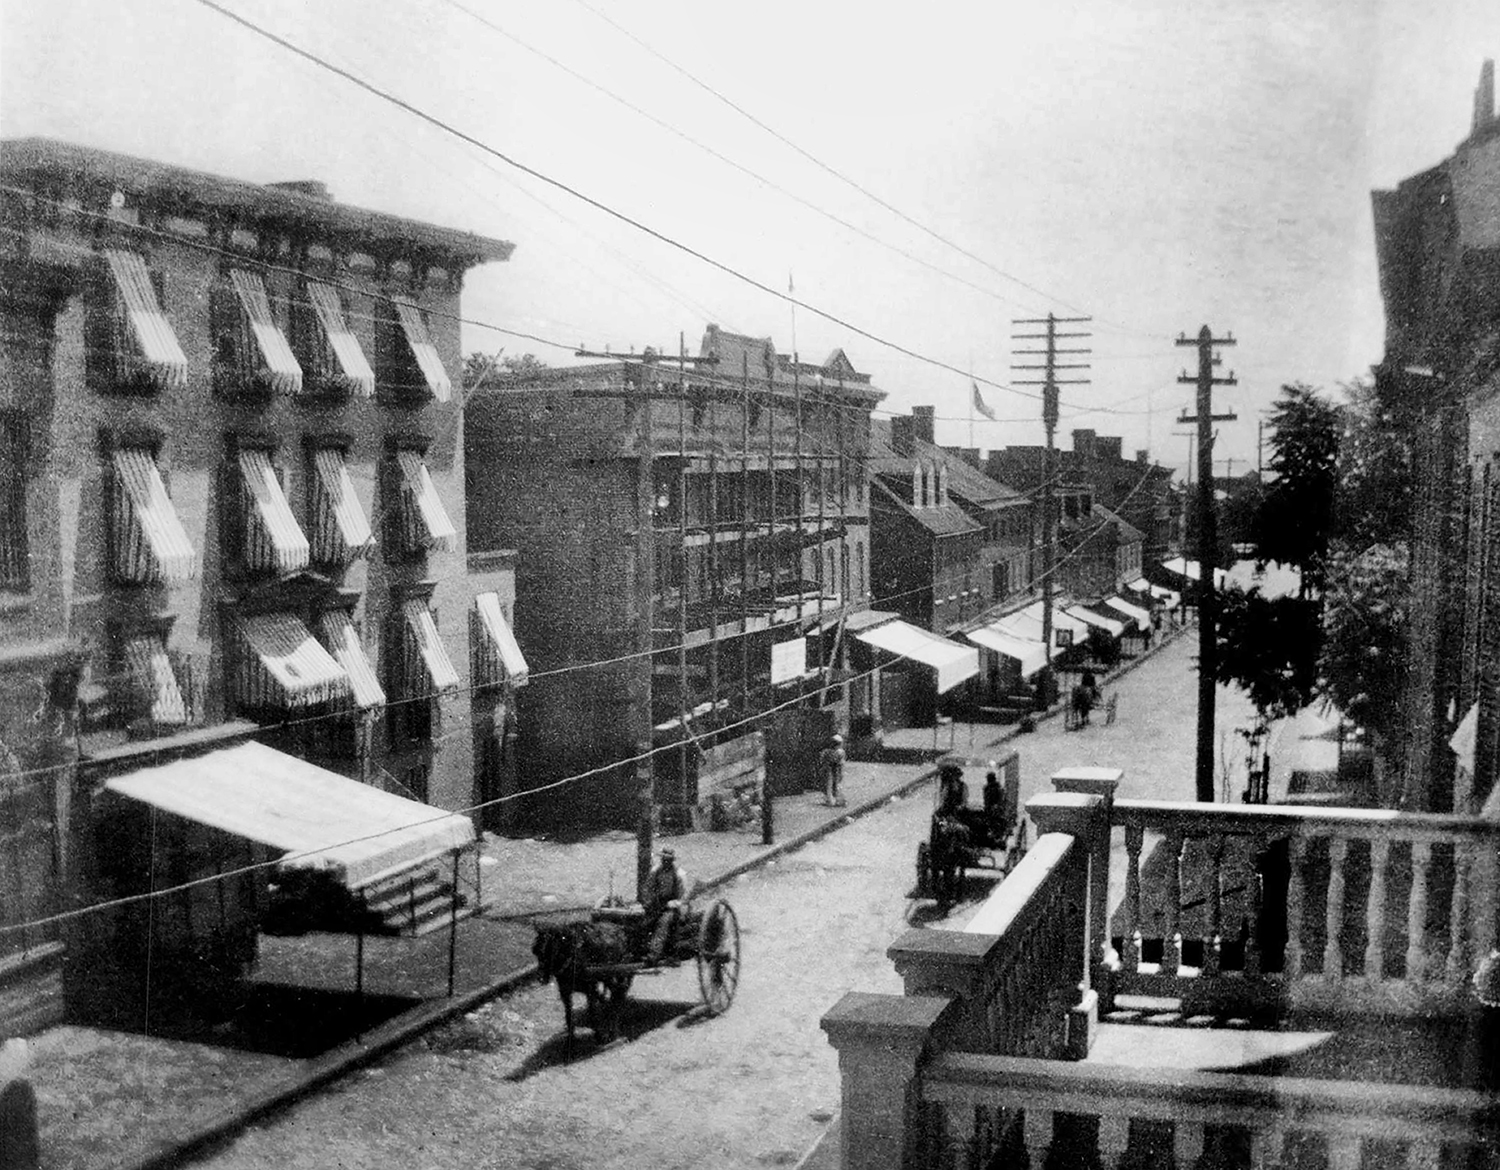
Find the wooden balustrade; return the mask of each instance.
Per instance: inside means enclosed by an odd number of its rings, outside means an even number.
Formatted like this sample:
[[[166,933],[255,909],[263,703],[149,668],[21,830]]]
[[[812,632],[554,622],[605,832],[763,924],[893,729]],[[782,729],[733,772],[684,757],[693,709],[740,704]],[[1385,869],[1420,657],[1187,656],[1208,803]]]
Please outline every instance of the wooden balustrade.
[[[1111,891],[1111,933],[1120,947],[1119,972],[1094,978],[1111,993],[1179,996],[1188,1012],[1256,1011],[1282,1007],[1349,1012],[1452,1012],[1463,1004],[1473,962],[1495,944],[1496,862],[1500,825],[1472,817],[1365,810],[1229,806],[1125,800],[1111,804],[1111,827],[1118,830],[1126,867],[1123,889]]]

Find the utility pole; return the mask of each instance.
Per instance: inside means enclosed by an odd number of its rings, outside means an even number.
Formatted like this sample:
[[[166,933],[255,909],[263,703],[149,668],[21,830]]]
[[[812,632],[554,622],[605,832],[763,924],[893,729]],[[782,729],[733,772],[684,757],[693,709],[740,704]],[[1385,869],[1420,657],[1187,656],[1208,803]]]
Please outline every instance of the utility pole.
[[[1213,377],[1213,368],[1221,363],[1213,348],[1237,344],[1231,335],[1217,340],[1205,324],[1194,339],[1180,335],[1175,344],[1179,347],[1195,347],[1198,352],[1198,370],[1196,376],[1180,375],[1177,382],[1196,386],[1196,415],[1179,415],[1178,423],[1197,423],[1198,487],[1198,551],[1199,689],[1195,781],[1197,801],[1212,803],[1215,797],[1213,744],[1215,725],[1217,646],[1216,540],[1213,461],[1213,422],[1236,420],[1236,414],[1212,414],[1212,390],[1215,385],[1237,385],[1233,372],[1226,378]]]
[[[1042,387],[1043,417],[1046,439],[1042,505],[1044,557],[1043,580],[1043,637],[1046,659],[1041,686],[1044,703],[1049,706],[1055,694],[1052,666],[1053,620],[1053,578],[1056,566],[1056,523],[1054,497],[1056,466],[1055,432],[1059,417],[1059,385],[1089,383],[1087,378],[1057,378],[1057,371],[1089,369],[1089,362],[1059,363],[1058,356],[1090,354],[1091,348],[1058,348],[1058,340],[1089,338],[1089,332],[1057,332],[1058,324],[1082,324],[1092,321],[1090,317],[1061,318],[1049,313],[1045,318],[1013,319],[1012,325],[1043,325],[1046,332],[1014,334],[1013,340],[1043,340],[1045,348],[1012,350],[1014,355],[1043,356],[1043,364],[1012,364],[1011,369],[1043,372],[1042,379],[1016,381],[1015,385],[1038,385]]]

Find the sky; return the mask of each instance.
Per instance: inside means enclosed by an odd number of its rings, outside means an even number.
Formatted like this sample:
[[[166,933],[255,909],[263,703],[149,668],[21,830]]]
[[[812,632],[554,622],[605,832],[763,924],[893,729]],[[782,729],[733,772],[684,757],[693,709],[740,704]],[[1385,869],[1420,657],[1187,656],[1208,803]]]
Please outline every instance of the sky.
[[[1189,458],[1193,387],[1176,382],[1196,356],[1173,341],[1202,327],[1237,339],[1218,372],[1239,380],[1215,391],[1214,410],[1239,416],[1217,424],[1216,471],[1235,475],[1255,465],[1260,421],[1282,384],[1300,380],[1332,391],[1380,360],[1383,331],[1369,194],[1440,162],[1467,133],[1482,60],[1500,56],[1500,6],[1489,0],[1249,0],[1230,7],[1173,0],[1061,0],[1046,5],[960,0],[924,5],[805,0],[722,6],[674,0],[215,0],[226,8],[387,92],[489,149],[463,140],[269,42],[197,0],[0,0],[0,135],[54,137],[253,181],[322,179],[338,200],[514,241],[512,260],[472,271],[465,285],[464,351],[527,353],[565,365],[576,350],[697,349],[705,324],[764,337],[812,362],[839,348],[887,394],[880,415],[935,405],[939,443],[992,448],[1044,440],[1036,389],[1014,318],[1083,315],[1088,384],[1063,386],[1059,446],[1085,426],[1180,470]],[[977,378],[996,423],[971,412],[970,377]],[[517,168],[499,154],[576,190],[615,216]]]

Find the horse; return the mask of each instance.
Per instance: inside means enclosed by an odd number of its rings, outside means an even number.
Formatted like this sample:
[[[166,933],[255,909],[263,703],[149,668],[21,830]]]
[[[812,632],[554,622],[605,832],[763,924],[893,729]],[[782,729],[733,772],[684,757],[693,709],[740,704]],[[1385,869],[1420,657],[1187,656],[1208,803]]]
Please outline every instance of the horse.
[[[568,1054],[571,1055],[574,1027],[572,996],[581,992],[586,998],[588,1019],[597,1039],[613,1039],[616,1023],[616,1011],[629,985],[629,975],[593,976],[592,967],[627,963],[630,959],[629,935],[625,927],[616,923],[585,921],[566,923],[537,923],[533,950],[541,981],[555,980],[564,1007]],[[614,1000],[610,1011],[605,1011],[606,991]]]

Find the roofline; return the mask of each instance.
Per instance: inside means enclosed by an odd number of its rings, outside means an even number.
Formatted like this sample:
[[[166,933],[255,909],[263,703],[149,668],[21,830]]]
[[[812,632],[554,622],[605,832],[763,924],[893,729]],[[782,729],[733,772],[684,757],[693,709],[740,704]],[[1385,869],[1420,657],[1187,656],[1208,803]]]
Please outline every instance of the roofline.
[[[284,189],[40,136],[0,140],[0,175],[45,174],[72,175],[113,185],[117,190],[132,191],[145,198],[178,203],[184,212],[193,206],[238,209],[251,221],[311,226],[373,244],[397,240],[422,245],[458,261],[465,268],[481,263],[508,260],[516,246],[509,242]]]

